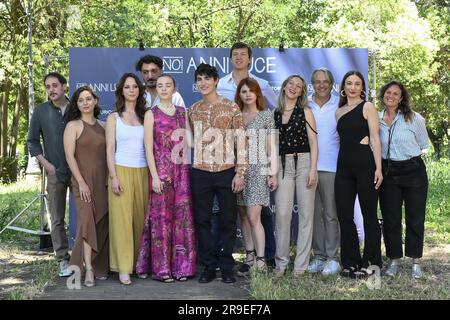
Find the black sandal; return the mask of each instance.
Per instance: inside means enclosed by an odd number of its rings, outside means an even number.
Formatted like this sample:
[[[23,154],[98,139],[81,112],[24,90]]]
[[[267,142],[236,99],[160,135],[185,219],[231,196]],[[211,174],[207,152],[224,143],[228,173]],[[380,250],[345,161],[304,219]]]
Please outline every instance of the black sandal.
[[[345,278],[352,278],[352,276],[357,270],[357,268],[355,267],[347,267],[349,268],[345,268],[341,271],[340,275]]]
[[[256,254],[256,250],[246,250],[246,257],[244,261],[241,265],[237,272],[237,275],[240,276],[246,276],[249,272],[251,267],[253,266]]]
[[[252,265],[255,258],[256,254],[256,250],[255,249],[253,250],[246,250],[246,258],[244,262],[245,263],[252,263]],[[253,256],[252,257],[250,261],[249,256]]]
[[[362,279],[366,279],[374,273],[374,271],[370,272],[367,268],[360,268],[360,269],[355,271],[351,273],[350,278],[358,280]]]
[[[256,260],[255,263],[256,269],[262,271],[267,269],[267,266],[266,261],[264,256],[256,256]],[[262,261],[264,265],[258,266],[258,261]]]

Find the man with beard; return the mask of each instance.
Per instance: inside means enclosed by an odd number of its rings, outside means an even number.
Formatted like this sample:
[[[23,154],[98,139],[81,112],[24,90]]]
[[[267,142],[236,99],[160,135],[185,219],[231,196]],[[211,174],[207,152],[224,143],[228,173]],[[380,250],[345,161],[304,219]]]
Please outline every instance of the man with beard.
[[[312,246],[314,254],[314,258],[308,266],[307,271],[311,273],[320,273],[325,276],[337,274],[341,269],[338,256],[338,249],[340,242],[340,231],[335,202],[334,184],[336,173],[337,160],[339,149],[339,138],[336,128],[336,122],[335,113],[338,108],[339,98],[331,94],[334,83],[334,78],[332,72],[325,68],[320,68],[313,71],[311,79],[314,90],[313,95],[309,97],[308,105],[313,113],[317,125],[318,137],[318,147],[319,153],[317,166],[318,174],[318,183],[316,191],[315,204],[315,212],[313,230]]]
[[[28,146],[31,156],[36,158],[47,174],[47,188],[49,205],[49,209],[51,217],[51,234],[52,242],[55,254],[60,263],[60,269],[59,276],[63,277],[70,276],[71,272],[67,269],[69,268],[68,239],[65,230],[65,226],[66,196],[70,181],[70,172],[66,161],[63,143],[63,134],[65,126],[64,117],[69,101],[65,95],[67,87],[67,80],[59,73],[54,72],[47,74],[44,78],[44,84],[49,101],[43,103],[37,106],[34,110],[30,124],[28,135]],[[42,134],[43,147],[40,140]]]
[[[145,55],[139,59],[136,65],[136,70],[140,72],[144,81],[146,89],[145,96],[147,104],[146,105],[147,108],[151,108],[159,104],[160,100],[157,94],[156,89],[156,82],[158,77],[162,74],[163,70],[163,60],[159,57],[152,55]],[[172,99],[173,106],[181,106],[185,108],[185,104],[183,98],[178,92],[174,92]]]

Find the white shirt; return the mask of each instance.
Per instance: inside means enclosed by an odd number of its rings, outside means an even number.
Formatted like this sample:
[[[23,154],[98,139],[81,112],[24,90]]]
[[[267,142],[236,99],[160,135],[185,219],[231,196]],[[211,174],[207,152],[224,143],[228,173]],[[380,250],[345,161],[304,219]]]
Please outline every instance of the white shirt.
[[[116,141],[115,164],[122,166],[136,168],[143,168],[147,167],[147,163],[144,142],[144,126],[142,125],[137,126],[125,124],[120,117],[116,113]]]
[[[217,88],[217,92],[218,94],[227,98],[232,101],[235,101],[235,96],[237,88],[237,85],[234,80],[231,73],[228,74],[220,79]],[[265,98],[268,109],[272,109],[276,108],[277,104],[277,97],[272,88],[267,81],[254,75],[251,73],[249,73],[249,77],[257,81],[261,89],[262,93]]]
[[[312,96],[308,97],[308,105],[313,113],[317,127],[318,153],[317,171],[336,172],[337,160],[339,149],[339,136],[336,130],[337,123],[335,116],[339,101],[338,97],[331,95],[331,98],[321,107],[313,101]]]
[[[151,94],[150,94],[147,92],[145,92],[144,96],[146,100],[146,109],[154,107],[160,104],[160,100],[159,96],[156,96],[155,100],[152,101]],[[175,92],[172,97],[172,102],[174,106],[180,106],[186,108],[185,105],[184,101],[181,95],[177,92]]]

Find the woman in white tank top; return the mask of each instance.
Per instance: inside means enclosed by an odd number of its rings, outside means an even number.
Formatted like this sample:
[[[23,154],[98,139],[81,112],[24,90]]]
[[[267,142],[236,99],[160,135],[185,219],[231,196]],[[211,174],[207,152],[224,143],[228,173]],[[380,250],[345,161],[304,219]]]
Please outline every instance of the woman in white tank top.
[[[119,279],[122,284],[127,285],[131,284],[130,275],[134,270],[144,222],[144,218],[148,197],[148,169],[144,146],[144,129],[143,124],[145,109],[144,87],[137,76],[131,73],[126,73],[118,81],[115,94],[116,98],[115,107],[115,112],[108,116],[106,127],[107,160],[109,172],[109,180],[108,193],[109,203],[110,267],[111,271],[119,272]]]

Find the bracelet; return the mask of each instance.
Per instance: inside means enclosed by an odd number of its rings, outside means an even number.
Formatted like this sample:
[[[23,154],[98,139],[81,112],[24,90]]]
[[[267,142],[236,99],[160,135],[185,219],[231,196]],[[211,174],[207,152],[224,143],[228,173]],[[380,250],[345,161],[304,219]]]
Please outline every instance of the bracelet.
[[[236,172],[236,175],[240,178],[244,178],[245,176],[245,170],[240,170]]]

